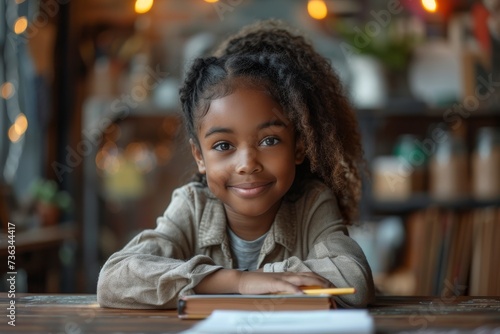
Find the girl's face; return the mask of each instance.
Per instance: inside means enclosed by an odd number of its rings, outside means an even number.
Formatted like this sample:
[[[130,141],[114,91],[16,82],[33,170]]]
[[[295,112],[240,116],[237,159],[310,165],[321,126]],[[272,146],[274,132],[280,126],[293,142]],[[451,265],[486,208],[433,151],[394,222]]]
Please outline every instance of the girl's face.
[[[200,173],[205,174],[209,188],[224,204],[230,222],[240,221],[246,218],[268,217],[274,219],[282,198],[292,185],[295,175],[295,166],[304,160],[304,146],[296,141],[293,125],[286,117],[277,103],[265,92],[253,89],[238,88],[234,93],[212,101],[207,114],[200,119],[197,133],[200,146],[199,149],[191,139],[192,152]]]

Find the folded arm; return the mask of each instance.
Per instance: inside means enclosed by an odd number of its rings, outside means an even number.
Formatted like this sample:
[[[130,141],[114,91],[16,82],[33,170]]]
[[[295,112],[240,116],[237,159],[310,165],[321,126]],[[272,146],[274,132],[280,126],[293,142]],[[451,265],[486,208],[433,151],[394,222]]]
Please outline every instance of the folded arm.
[[[138,235],[122,250],[112,255],[107,261],[101,270],[97,288],[97,296],[99,304],[105,307],[128,308],[176,308],[179,294],[194,294],[193,288],[204,278],[222,267],[215,265],[211,258],[201,255],[195,256],[188,260],[184,261],[177,258],[184,258],[181,250],[165,235],[153,230],[147,230]]]
[[[264,265],[264,272],[313,272],[323,277],[336,287],[354,287],[357,293],[350,295],[341,295],[335,297],[336,301],[343,307],[364,307],[374,300],[374,286],[371,271],[364,255],[357,243],[347,236],[340,232],[336,232],[327,236],[322,240],[315,244],[309,253],[306,260],[302,260],[295,256],[289,258],[281,262],[272,263]]]
[[[283,261],[265,264],[263,268],[264,272],[313,272],[323,277],[336,287],[352,287],[356,288],[356,293],[351,295],[343,295],[335,297],[340,306],[347,307],[364,307],[374,300],[374,285],[370,267],[362,250],[356,242],[348,236],[347,230],[339,212],[336,199],[330,191],[317,191],[304,196],[304,202],[297,205],[297,239],[296,243],[301,245],[302,252],[301,256],[291,256]]]
[[[197,231],[195,226],[196,214],[194,195],[184,189],[174,191],[171,202],[163,216],[158,218],[156,230],[145,230],[134,238],[121,250],[113,254],[106,262],[102,268],[99,276],[97,288],[97,298],[101,306],[123,308],[176,308],[179,295],[186,295],[194,293],[193,288],[205,277],[222,268],[213,261],[210,257],[196,254],[194,250]]]

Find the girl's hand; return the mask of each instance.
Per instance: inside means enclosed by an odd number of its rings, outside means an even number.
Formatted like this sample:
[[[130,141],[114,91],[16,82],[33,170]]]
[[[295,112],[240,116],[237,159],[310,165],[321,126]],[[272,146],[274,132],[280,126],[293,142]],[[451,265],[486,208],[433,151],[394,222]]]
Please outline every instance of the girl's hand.
[[[221,269],[204,278],[194,289],[197,294],[208,293],[214,294],[219,293],[261,294],[274,293],[302,293],[300,286],[314,286],[324,288],[332,287],[332,284],[324,278],[312,272],[304,272],[296,273],[292,272],[276,273],[264,273],[261,269],[250,272],[244,272],[232,269]]]
[[[332,286],[330,282],[324,278],[312,272],[304,272],[296,273],[292,272],[276,273],[267,273],[256,271],[252,272],[241,272],[238,284],[238,293],[243,294],[255,294],[278,293],[303,293],[299,286],[318,286],[322,288],[327,288]]]

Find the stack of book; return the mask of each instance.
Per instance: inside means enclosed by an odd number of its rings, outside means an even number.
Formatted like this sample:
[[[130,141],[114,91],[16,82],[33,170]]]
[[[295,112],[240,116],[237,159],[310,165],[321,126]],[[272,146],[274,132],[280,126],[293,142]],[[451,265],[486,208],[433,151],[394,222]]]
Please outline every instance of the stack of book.
[[[301,289],[305,294],[277,294],[255,295],[225,294],[206,294],[192,295],[181,297],[178,302],[178,314],[181,319],[203,319],[207,317],[215,310],[233,310],[266,312],[270,311],[325,310],[336,308],[336,304],[332,296],[335,295],[356,293],[354,288],[334,288],[330,289],[308,288]]]
[[[337,288],[327,289],[304,287],[302,290],[305,294],[278,294],[256,295],[222,294],[217,295],[211,294],[183,296],[179,301],[178,308],[178,314],[181,319],[204,319],[182,334],[226,334],[243,333],[266,334],[270,333],[281,334],[305,333],[314,334],[341,333],[372,334],[375,328],[373,318],[367,310],[331,310],[337,307],[333,299],[334,295],[355,293],[355,288]]]

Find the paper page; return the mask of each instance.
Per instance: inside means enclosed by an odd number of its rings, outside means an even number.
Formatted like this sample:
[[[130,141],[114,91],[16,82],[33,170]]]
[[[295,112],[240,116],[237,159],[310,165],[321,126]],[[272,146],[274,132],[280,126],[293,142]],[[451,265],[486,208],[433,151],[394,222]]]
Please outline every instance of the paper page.
[[[206,319],[198,323],[189,330],[182,332],[182,334],[231,334],[229,333],[262,334],[277,333],[288,334],[307,333],[311,334],[332,333],[360,334],[365,333],[374,333],[374,324],[373,319],[369,314],[367,310],[330,310],[308,311],[273,311],[271,312],[216,310]]]

